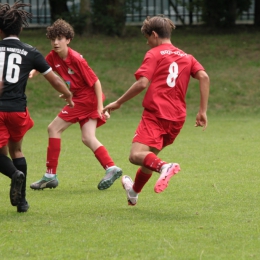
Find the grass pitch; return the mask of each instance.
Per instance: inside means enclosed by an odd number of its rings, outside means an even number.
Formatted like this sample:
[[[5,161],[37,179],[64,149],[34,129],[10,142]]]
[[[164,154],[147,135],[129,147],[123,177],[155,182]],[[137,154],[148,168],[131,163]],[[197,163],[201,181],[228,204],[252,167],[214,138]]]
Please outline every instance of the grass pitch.
[[[180,163],[182,170],[172,178],[167,189],[158,195],[152,189],[158,177],[155,173],[144,188],[135,207],[128,207],[124,190],[119,179],[107,190],[101,191],[97,190],[97,184],[104,175],[104,171],[88,148],[81,144],[79,127],[75,124],[63,133],[62,148],[58,170],[60,185],[54,190],[33,191],[28,188],[27,197],[31,207],[26,214],[18,214],[9,202],[9,180],[2,178],[0,206],[1,210],[0,219],[0,259],[134,259],[223,259],[227,260],[238,259],[260,259],[259,210],[259,168],[256,158],[259,151],[258,145],[260,138],[258,131],[260,122],[254,118],[222,117],[211,117],[209,126],[206,131],[193,127],[194,118],[189,116],[181,133],[174,144],[161,152],[160,157],[166,161]],[[123,117],[115,111],[108,123],[97,130],[97,137],[107,148],[118,166],[122,167],[124,173],[134,178],[137,167],[127,162],[132,137],[140,115],[130,115]],[[46,126],[51,119],[35,119],[35,127],[29,131],[24,141],[24,149],[28,163],[28,185],[42,176],[45,170],[45,162],[47,143]]]

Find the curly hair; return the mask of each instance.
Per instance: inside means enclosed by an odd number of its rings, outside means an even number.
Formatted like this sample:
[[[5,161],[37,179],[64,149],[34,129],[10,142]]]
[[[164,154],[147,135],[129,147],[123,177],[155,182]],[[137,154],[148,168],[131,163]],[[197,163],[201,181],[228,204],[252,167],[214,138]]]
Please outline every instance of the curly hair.
[[[169,18],[165,17],[162,15],[158,15],[153,17],[152,18],[148,16],[144,21],[142,26],[141,29],[142,34],[146,35],[145,34],[150,36],[152,33],[152,31],[155,31],[161,39],[162,38],[170,38],[172,30],[176,29],[174,24]]]
[[[27,20],[32,18],[32,14],[24,10],[19,10],[19,8],[32,6],[29,4],[21,3],[21,1],[20,0],[16,2],[11,6],[8,3],[4,4],[0,4],[0,28],[4,33],[7,36],[14,35],[18,36],[20,34],[22,26],[28,27],[29,25]]]
[[[74,36],[74,30],[72,26],[64,20],[63,19],[59,19],[55,21],[51,26],[47,27],[47,31],[46,35],[48,39],[53,40],[57,38],[58,37],[65,37],[66,39],[70,39],[72,40]]]

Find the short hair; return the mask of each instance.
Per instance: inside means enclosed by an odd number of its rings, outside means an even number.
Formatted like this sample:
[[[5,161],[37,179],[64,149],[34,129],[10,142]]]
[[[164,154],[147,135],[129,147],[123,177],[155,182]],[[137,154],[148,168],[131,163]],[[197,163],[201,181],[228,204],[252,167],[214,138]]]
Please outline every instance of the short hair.
[[[7,3],[3,4],[0,4],[0,28],[4,33],[7,36],[14,35],[18,36],[20,34],[22,26],[28,27],[29,25],[27,20],[32,18],[32,14],[24,10],[19,10],[19,8],[23,7],[27,7],[32,6],[29,4],[21,3],[21,1],[20,0],[16,2],[11,6]]]
[[[63,19],[59,19],[55,21],[51,26],[47,27],[47,31],[46,35],[48,39],[53,40],[57,38],[58,37],[65,37],[66,39],[70,39],[72,40],[74,36],[74,30],[72,26],[64,20]]]
[[[158,15],[153,17],[148,16],[144,21],[142,26],[141,29],[142,34],[151,36],[150,35],[152,34],[152,31],[155,31],[161,39],[162,38],[169,38],[171,37],[171,33],[175,28],[175,26],[173,22],[168,18],[161,15]]]

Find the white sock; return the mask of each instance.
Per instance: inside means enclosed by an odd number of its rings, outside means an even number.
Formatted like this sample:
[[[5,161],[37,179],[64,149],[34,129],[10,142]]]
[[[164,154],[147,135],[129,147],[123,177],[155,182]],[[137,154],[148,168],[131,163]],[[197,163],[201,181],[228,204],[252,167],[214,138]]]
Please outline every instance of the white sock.
[[[49,178],[53,178],[56,174],[45,173],[45,177]]]

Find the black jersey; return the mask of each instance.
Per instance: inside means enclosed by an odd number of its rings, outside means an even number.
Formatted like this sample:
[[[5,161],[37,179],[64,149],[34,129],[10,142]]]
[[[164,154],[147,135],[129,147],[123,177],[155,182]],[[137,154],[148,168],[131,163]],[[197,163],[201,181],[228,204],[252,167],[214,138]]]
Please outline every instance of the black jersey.
[[[2,80],[4,84],[3,91],[0,97],[0,111],[11,112],[21,112],[25,111],[27,104],[27,100],[25,92],[26,86],[30,71],[33,69],[35,69],[44,75],[52,70],[46,61],[44,57],[37,49],[33,47],[28,44],[21,42],[18,38],[14,37],[8,37],[1,41],[0,42],[0,80]]]

